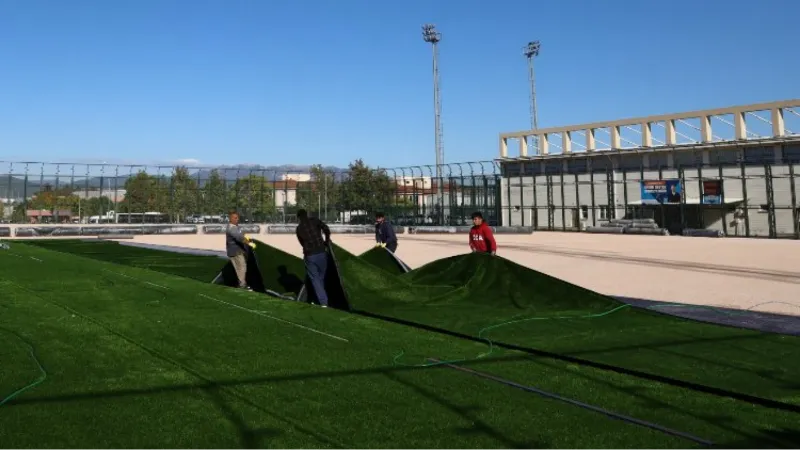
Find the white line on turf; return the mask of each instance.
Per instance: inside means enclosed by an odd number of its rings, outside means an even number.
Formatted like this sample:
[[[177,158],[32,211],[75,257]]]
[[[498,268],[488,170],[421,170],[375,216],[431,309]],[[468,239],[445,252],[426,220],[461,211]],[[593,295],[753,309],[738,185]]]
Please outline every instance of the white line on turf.
[[[263,312],[250,309],[231,303],[220,300],[201,293],[197,294],[204,298],[220,303],[254,314],[274,320],[294,326],[305,330],[329,337],[330,338],[350,343],[349,340],[344,338],[323,332],[319,330],[279,318],[263,313]]]
[[[159,288],[167,290],[169,290],[169,288],[164,286],[147,281],[141,280],[135,277],[130,276],[119,272],[112,271],[105,269],[100,269],[105,272],[110,273],[135,281],[150,285]]]
[[[40,259],[32,256],[29,256],[30,259],[40,262],[42,262],[44,261]]]

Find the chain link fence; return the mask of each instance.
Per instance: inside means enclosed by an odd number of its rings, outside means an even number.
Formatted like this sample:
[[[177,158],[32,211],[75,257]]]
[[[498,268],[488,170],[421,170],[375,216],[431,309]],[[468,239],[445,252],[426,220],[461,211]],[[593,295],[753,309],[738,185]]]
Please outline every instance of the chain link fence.
[[[375,212],[384,212],[396,225],[461,225],[469,222],[469,215],[474,211],[481,211],[493,225],[499,222],[499,166],[492,161],[442,165],[440,178],[434,165],[386,169],[372,169],[358,162],[345,169],[314,167],[304,170],[263,167],[216,167],[89,164],[28,162],[0,162],[0,198],[4,207],[0,219],[6,223],[42,223],[222,223],[232,209],[238,211],[244,223],[290,223],[295,221],[297,209],[303,208],[331,223],[371,223]]]

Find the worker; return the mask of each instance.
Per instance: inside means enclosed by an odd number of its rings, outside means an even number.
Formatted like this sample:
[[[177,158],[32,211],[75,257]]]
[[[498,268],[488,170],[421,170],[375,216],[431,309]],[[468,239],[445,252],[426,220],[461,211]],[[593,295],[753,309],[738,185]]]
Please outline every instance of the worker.
[[[497,250],[497,245],[491,229],[484,221],[481,212],[475,212],[472,214],[473,226],[469,233],[469,244],[472,252],[487,253],[495,255]]]
[[[255,244],[251,242],[250,238],[243,233],[239,226],[239,214],[235,211],[231,211],[229,215],[229,222],[226,228],[226,252],[235,271],[238,282],[238,287],[247,290],[251,290],[246,281],[248,246],[254,247]]]
[[[389,221],[387,221],[384,214],[378,211],[375,216],[376,223],[375,224],[375,228],[376,246],[383,247],[395,254],[398,244],[397,237],[393,227]]]
[[[305,209],[297,210],[298,225],[296,229],[296,235],[303,251],[306,274],[310,281],[320,304],[325,309],[328,305],[328,299],[325,287],[325,278],[327,270],[328,259],[327,250],[330,243],[330,228],[318,218],[310,217]]]

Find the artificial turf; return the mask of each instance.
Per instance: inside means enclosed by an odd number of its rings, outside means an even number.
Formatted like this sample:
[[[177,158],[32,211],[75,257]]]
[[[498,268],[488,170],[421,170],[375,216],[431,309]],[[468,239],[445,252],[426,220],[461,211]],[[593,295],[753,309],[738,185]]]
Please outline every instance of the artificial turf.
[[[104,391],[108,418],[95,427],[83,427],[76,418],[52,433],[9,441],[0,428],[0,444],[7,446],[260,446],[555,447],[690,447],[693,443],[605,419],[597,414],[575,415],[572,408],[542,410],[537,397],[442,368],[410,369],[431,356],[443,359],[472,359],[488,351],[485,345],[341,312],[328,311],[156,273],[164,265],[154,264],[146,271],[15,245],[20,257],[0,254],[0,263],[11,281],[0,285],[0,314],[15,318],[13,330],[35,344],[44,361],[69,372],[69,377],[45,383],[0,410],[0,417],[20,415],[15,425],[45,421],[47,404],[84,409],[94,390]],[[531,306],[530,295],[513,294],[514,283],[539,281],[539,294],[551,280],[504,264],[511,263],[476,255],[433,264],[404,275],[392,274],[342,250],[336,249],[346,290],[355,307],[453,330],[466,330],[508,318],[502,314],[512,311],[524,318],[576,311],[605,308],[611,300],[601,296],[582,300],[570,284],[553,287],[547,300]],[[532,357],[495,348],[490,355],[463,364],[704,437],[726,447],[796,446],[798,415],[552,359]],[[508,340],[528,339],[545,331],[554,339],[591,341],[587,334],[608,340],[609,330],[592,331],[598,320],[569,320],[525,322],[528,329],[506,336],[494,331]],[[205,299],[198,292],[348,338],[348,344]],[[92,258],[132,265],[133,259],[95,253],[127,253],[131,247],[108,243],[90,243],[105,247],[83,248]],[[22,345],[10,352],[16,374],[31,373],[31,362]],[[115,429],[132,420],[152,432],[146,436],[101,432],[101,426]],[[176,425],[166,430],[161,421],[136,416],[162,410]],[[206,420],[217,423],[226,433],[192,432]],[[641,349],[618,350],[642,366]],[[482,293],[492,308],[482,307],[478,298],[465,295],[472,289]],[[268,418],[283,411],[292,420],[275,424]],[[125,407],[130,400],[134,413],[113,413],[115,405]],[[153,360],[168,368],[144,369]],[[41,403],[46,411],[37,413],[27,407]],[[775,366],[761,367],[761,374],[774,373]],[[7,386],[3,377],[0,385],[6,392],[19,384]],[[75,389],[84,397],[65,399]],[[627,309],[598,319],[623,316]],[[459,274],[466,279],[459,285],[452,284]],[[751,383],[763,382],[757,375],[750,375]],[[26,252],[42,261],[25,260]],[[102,369],[117,367],[110,377]],[[560,308],[557,297],[569,297]],[[295,427],[297,423],[308,424],[306,431]],[[262,252],[273,249],[259,242]],[[338,369],[348,375],[330,375]],[[174,408],[186,412],[177,418]],[[414,298],[397,294],[410,291]],[[348,418],[355,411],[360,420]]]
[[[401,273],[385,249],[373,249],[358,257],[334,244],[350,306],[357,310],[426,325],[504,343],[562,354],[596,362],[792,404],[800,406],[800,338],[698,322],[639,308],[625,307],[618,301],[530,269],[503,258],[479,254],[460,255],[435,261],[408,273]],[[207,258],[127,247],[119,256],[106,257],[117,262],[124,262],[199,279],[207,279],[211,268],[198,269],[214,263]],[[264,284],[271,290],[298,293],[304,277],[304,267],[301,259],[256,240],[258,259],[265,275]],[[80,253],[96,257],[101,253],[118,253],[99,247],[94,252],[79,247]],[[74,244],[53,240],[44,245],[74,249]],[[162,257],[167,261],[181,261],[185,268],[176,270],[173,264],[157,262]]]

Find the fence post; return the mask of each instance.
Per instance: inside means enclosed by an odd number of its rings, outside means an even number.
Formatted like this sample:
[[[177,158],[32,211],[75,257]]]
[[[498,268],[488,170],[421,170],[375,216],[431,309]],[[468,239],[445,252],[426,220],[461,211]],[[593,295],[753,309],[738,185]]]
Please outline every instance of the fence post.
[[[718,166],[718,171],[720,191],[720,198],[722,199],[722,203],[720,207],[722,211],[722,220],[723,232],[725,236],[728,236],[728,232],[727,227],[728,227],[727,218],[727,209],[724,201],[725,199],[725,191],[723,174],[723,168],[721,162]]]
[[[750,237],[750,226],[749,211],[748,198],[746,176],[746,169],[745,164],[744,155],[743,152],[740,158],[740,168],[742,188],[743,198],[743,207],[745,227],[745,237]]]
[[[791,203],[793,221],[793,225],[794,239],[800,239],[800,215],[798,209],[797,203],[795,175],[794,170],[794,165],[792,162],[788,165],[790,181]]]
[[[773,239],[777,239],[777,232],[775,212],[774,195],[772,172],[771,164],[765,164],[764,168],[766,180],[766,189],[768,212],[768,218],[769,238]]]

